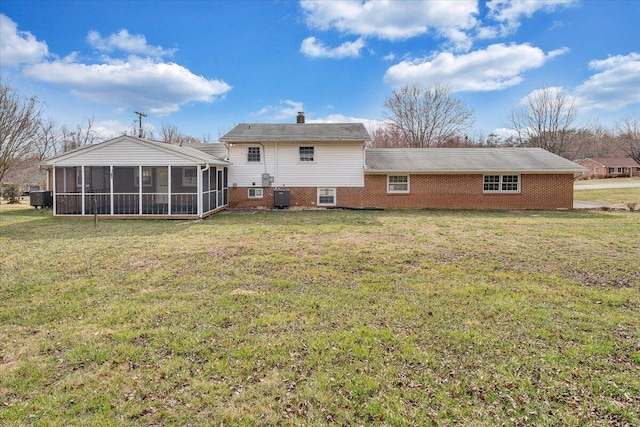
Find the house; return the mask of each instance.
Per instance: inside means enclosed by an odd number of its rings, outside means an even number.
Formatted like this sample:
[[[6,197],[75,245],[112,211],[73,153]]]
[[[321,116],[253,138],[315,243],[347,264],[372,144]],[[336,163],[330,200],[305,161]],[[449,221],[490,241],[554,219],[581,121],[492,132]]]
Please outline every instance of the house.
[[[582,177],[586,179],[597,178],[622,177],[627,177],[640,176],[640,165],[633,159],[629,157],[625,158],[586,158],[578,162],[577,163],[589,170],[583,172]]]
[[[229,206],[237,208],[274,206],[274,197],[282,192],[273,192],[278,188],[287,192],[288,205],[306,207],[361,206],[364,186],[364,144],[371,139],[362,123],[332,124],[322,124],[304,123],[304,117],[299,115],[297,124],[240,124],[219,139],[229,147],[228,159],[233,165],[229,171]]]
[[[279,207],[416,208],[487,209],[548,209],[573,207],[573,180],[575,174],[583,172],[584,168],[540,148],[407,149],[385,149],[365,148],[370,137],[362,124],[307,124],[300,114],[296,124],[241,124],[219,139],[229,147],[228,159],[232,164],[229,173],[229,208]]]
[[[43,166],[49,170],[48,187],[54,190],[54,215],[77,216],[97,215],[116,218],[201,218],[225,208],[320,207],[370,208],[499,209],[540,209],[573,208],[573,177],[585,171],[582,166],[539,148],[404,149],[382,149],[366,147],[371,137],[361,123],[326,124],[306,123],[301,112],[296,124],[240,124],[221,138],[221,144],[190,143],[170,144],[128,136],[122,136],[96,145],[86,146],[47,160]]]
[[[47,159],[41,166],[49,171],[47,187],[53,191],[53,212],[55,216],[87,216],[98,215],[102,217],[123,218],[201,218],[225,208],[228,203],[227,183],[229,162],[216,156],[191,147],[184,147],[125,135],[102,143],[87,146]]]

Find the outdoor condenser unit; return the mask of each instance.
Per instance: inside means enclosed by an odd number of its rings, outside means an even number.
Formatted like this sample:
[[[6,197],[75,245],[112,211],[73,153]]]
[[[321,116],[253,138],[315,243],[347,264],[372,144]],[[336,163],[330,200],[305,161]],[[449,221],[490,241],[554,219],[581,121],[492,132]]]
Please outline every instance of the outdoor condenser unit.
[[[279,209],[286,208],[290,207],[290,190],[286,189],[279,189],[274,191],[274,207]]]
[[[30,197],[30,205],[36,208],[41,207],[41,208],[48,207],[52,207],[53,203],[52,191],[32,191],[29,193]]]

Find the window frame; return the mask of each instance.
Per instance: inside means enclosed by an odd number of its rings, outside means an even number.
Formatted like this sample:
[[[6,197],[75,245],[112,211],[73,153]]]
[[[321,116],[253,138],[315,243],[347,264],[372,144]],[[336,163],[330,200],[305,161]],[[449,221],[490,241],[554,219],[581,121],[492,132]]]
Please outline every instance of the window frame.
[[[247,198],[250,199],[263,199],[264,195],[263,196],[264,193],[262,188],[248,188],[247,194]],[[253,191],[254,195],[252,196],[251,194]]]
[[[337,200],[337,193],[336,188],[328,187],[321,187],[317,188],[317,206],[336,206]],[[332,193],[332,195],[333,201],[329,203],[323,202],[321,202],[321,197],[329,197],[326,195],[324,195],[320,193],[324,191],[327,191]]]
[[[196,166],[195,168],[189,167],[183,167],[182,170],[182,186],[185,187],[197,187],[198,172],[198,168]],[[191,175],[191,172],[195,172],[195,175]],[[187,170],[189,173],[189,175],[187,175]]]
[[[253,145],[247,147],[246,152],[246,159],[247,163],[260,163],[262,159],[262,151],[261,146]],[[257,154],[257,159],[251,157],[256,155]],[[252,154],[252,150],[257,150],[257,153],[253,152]]]
[[[488,194],[517,194],[521,193],[521,187],[522,183],[520,174],[483,174],[483,193]],[[498,181],[486,181],[490,177],[498,177]],[[514,184],[516,185],[516,189],[505,189]],[[512,178],[515,177],[515,182],[504,178],[506,177]],[[487,185],[491,185],[492,189],[487,189]],[[493,187],[498,187],[494,190]]]
[[[387,175],[387,193],[392,194],[410,194],[410,174],[396,174],[394,175]],[[402,190],[392,190],[391,187],[393,185],[402,185],[406,183],[406,189]],[[406,178],[406,182],[391,182],[391,178],[398,178],[402,177]]]
[[[299,146],[298,155],[299,153],[299,162],[304,163],[311,163],[315,162],[315,146]],[[310,154],[311,154],[310,158],[308,158],[308,152],[303,154],[303,150],[310,150]]]

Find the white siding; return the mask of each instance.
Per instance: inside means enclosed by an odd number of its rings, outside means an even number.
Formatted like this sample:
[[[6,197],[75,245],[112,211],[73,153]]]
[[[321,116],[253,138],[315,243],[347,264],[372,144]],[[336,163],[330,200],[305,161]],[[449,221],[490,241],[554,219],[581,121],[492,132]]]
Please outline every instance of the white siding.
[[[274,177],[274,187],[364,187],[363,143],[281,143],[247,144],[240,144],[230,147],[229,156],[232,165],[229,169],[229,182],[230,186],[234,184],[241,187],[262,186],[262,174],[266,172]],[[315,148],[313,162],[300,162],[299,157],[299,146],[311,146]],[[261,162],[247,162],[247,146],[261,146]]]
[[[147,145],[137,141],[123,138],[114,143],[107,143],[99,144],[93,147],[73,153],[68,156],[61,156],[61,158],[55,161],[55,166],[99,166],[106,165],[129,166],[147,165],[152,166],[191,166],[195,164],[194,159],[190,159],[177,153]]]

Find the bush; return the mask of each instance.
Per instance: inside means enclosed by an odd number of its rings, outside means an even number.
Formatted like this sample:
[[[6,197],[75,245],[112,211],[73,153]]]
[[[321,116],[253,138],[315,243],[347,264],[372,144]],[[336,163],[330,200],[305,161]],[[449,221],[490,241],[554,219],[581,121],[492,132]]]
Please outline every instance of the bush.
[[[16,184],[6,184],[2,189],[2,196],[4,200],[8,200],[8,204],[14,204],[19,203],[20,194],[20,190]]]

